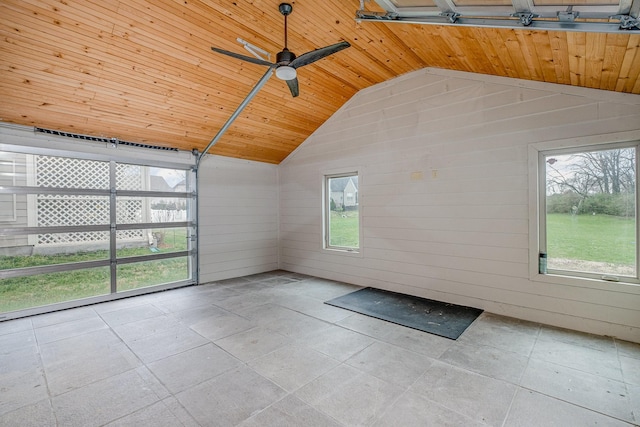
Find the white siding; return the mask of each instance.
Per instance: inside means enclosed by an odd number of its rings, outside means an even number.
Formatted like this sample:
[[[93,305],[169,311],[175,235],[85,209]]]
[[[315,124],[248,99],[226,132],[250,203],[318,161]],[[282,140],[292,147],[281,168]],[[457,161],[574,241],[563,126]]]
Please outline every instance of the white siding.
[[[200,283],[274,270],[278,268],[278,189],[277,166],[216,156],[206,156],[199,166],[199,207]]]
[[[551,141],[574,139],[625,132],[640,136],[640,96],[439,70],[429,69],[418,71],[359,92],[280,165],[280,267],[286,270],[483,308],[487,311],[640,342],[640,287],[613,283],[585,283],[561,279],[538,280],[531,273],[537,250],[531,243],[530,222],[536,220],[530,192],[530,146]],[[322,174],[355,170],[360,170],[359,199],[363,223],[363,247],[359,256],[322,250]]]

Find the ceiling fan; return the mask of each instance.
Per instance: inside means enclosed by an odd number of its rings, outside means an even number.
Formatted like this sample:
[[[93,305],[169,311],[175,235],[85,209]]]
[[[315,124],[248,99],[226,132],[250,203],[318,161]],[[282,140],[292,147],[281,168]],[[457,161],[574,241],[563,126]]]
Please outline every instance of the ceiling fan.
[[[213,47],[212,51],[253,63],[268,66],[275,69],[276,76],[281,80],[285,80],[293,97],[299,96],[299,89],[296,69],[317,61],[346,48],[350,47],[349,43],[345,41],[311,51],[303,54],[298,57],[287,48],[287,16],[292,13],[292,5],[288,3],[280,3],[279,10],[284,17],[284,47],[282,51],[277,54],[275,63]]]

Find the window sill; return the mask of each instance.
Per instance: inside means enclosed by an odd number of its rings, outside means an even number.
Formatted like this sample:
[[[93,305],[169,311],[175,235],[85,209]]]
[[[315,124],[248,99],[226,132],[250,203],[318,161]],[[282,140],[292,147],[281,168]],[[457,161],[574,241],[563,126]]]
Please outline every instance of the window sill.
[[[536,282],[569,286],[584,288],[603,290],[604,289],[615,292],[625,292],[640,295],[640,284],[629,281],[624,281],[628,278],[620,278],[620,281],[610,281],[601,279],[572,276],[551,273],[545,274],[541,274],[537,273],[530,275],[530,281]]]

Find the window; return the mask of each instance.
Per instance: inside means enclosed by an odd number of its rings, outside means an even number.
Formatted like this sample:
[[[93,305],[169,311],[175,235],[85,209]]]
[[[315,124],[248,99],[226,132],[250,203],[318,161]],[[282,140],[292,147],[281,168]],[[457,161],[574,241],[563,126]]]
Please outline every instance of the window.
[[[638,282],[638,218],[637,214],[638,198],[636,187],[639,143],[614,145],[543,151],[539,153],[540,183],[540,246],[541,258],[546,255],[547,273],[594,278],[613,281]]]
[[[324,187],[325,194],[324,203],[324,228],[325,248],[349,251],[357,251],[360,246],[360,223],[358,197],[359,180],[357,172],[325,176]]]
[[[0,151],[0,207],[4,208],[14,201],[9,213],[14,217],[14,222],[0,222],[0,320],[94,302],[145,292],[142,288],[166,289],[194,283],[196,231],[193,219],[195,212],[195,175],[188,165],[180,163],[162,163],[164,167],[139,164],[79,153],[62,156],[49,155],[50,151],[34,149],[29,153],[16,146],[13,151]]]

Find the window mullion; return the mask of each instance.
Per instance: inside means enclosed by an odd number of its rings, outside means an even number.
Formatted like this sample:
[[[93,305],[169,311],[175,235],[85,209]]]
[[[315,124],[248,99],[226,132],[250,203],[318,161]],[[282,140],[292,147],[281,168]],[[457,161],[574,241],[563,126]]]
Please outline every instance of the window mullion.
[[[117,292],[117,263],[116,259],[117,249],[116,241],[117,213],[116,175],[116,161],[110,161],[109,174],[110,200],[110,248],[110,281],[111,293],[114,294]]]

